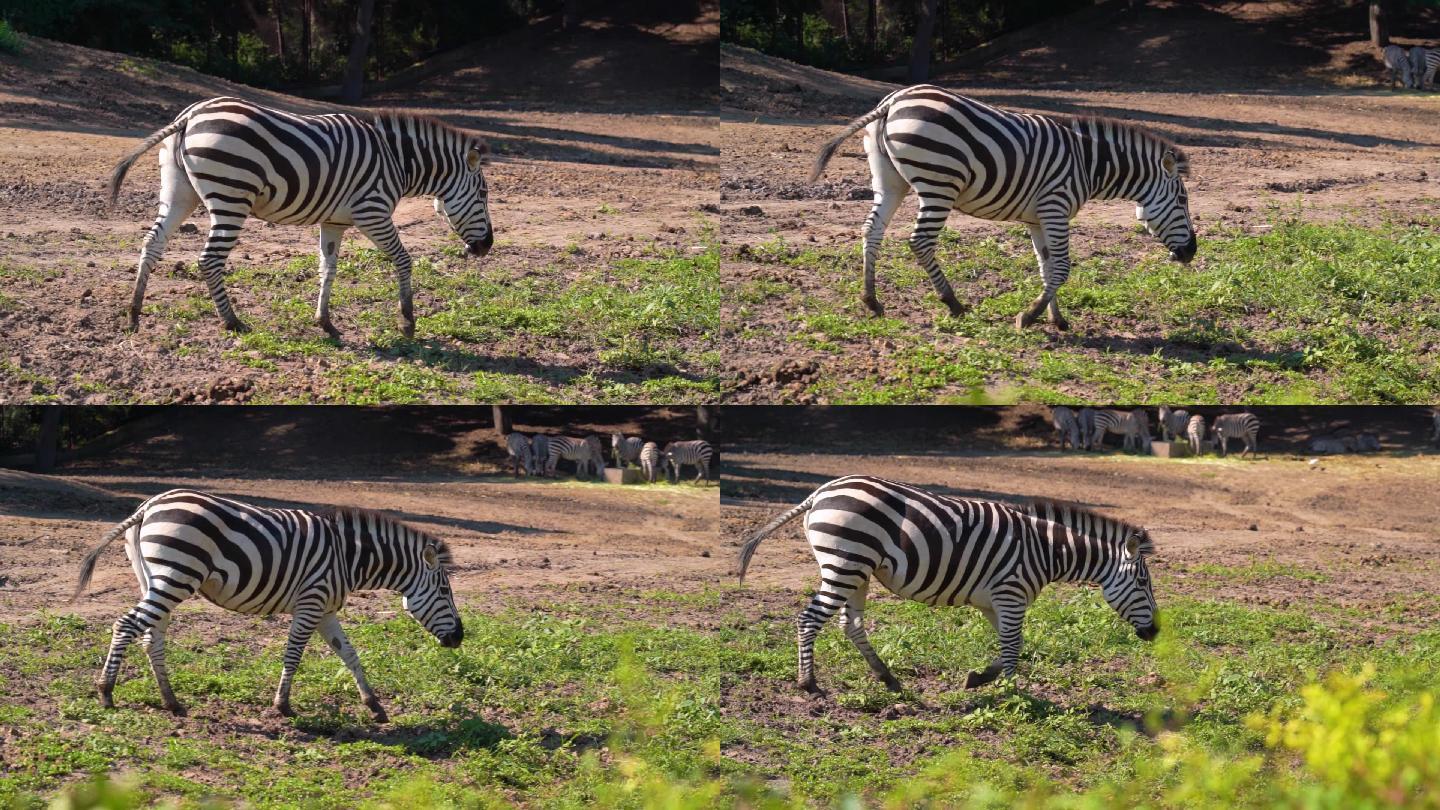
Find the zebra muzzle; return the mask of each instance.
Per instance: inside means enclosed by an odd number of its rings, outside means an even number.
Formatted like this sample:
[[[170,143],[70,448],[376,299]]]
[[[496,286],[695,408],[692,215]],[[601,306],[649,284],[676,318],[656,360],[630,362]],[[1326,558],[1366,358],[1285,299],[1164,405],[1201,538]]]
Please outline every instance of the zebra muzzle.
[[[489,252],[493,244],[493,231],[486,234],[483,238],[475,240],[470,240],[467,244],[467,249],[469,254],[475,256],[484,256]]]
[[[1158,635],[1159,629],[1158,625],[1153,623],[1149,625],[1136,627],[1136,633],[1139,638],[1146,641],[1151,641]]]
[[[1198,246],[1196,237],[1192,234],[1188,242],[1182,248],[1171,250],[1171,258],[1176,261],[1182,263],[1189,263],[1193,258],[1197,252]]]
[[[457,627],[455,630],[439,638],[440,645],[446,648],[458,648],[461,644],[463,640],[463,629]]]

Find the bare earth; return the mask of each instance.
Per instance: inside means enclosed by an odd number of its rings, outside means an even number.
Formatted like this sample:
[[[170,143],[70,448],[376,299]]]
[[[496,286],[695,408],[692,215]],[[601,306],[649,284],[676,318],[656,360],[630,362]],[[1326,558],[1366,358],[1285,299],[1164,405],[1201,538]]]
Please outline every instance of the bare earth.
[[[34,39],[23,55],[0,60],[0,267],[26,270],[7,286],[0,312],[0,397],[12,401],[45,394],[66,401],[169,400],[239,377],[257,378],[256,370],[225,352],[237,344],[213,319],[200,320],[180,352],[163,339],[167,327],[148,314],[135,337],[121,331],[141,238],[155,217],[158,170],[154,151],[142,158],[128,176],[116,210],[107,212],[102,191],[117,160],[191,102],[219,95],[238,95],[302,113],[343,108],[239,85],[166,64]],[[515,35],[508,51],[488,52],[488,69],[458,69],[375,95],[373,106],[411,108],[479,132],[495,153],[486,171],[498,243],[482,262],[521,280],[540,271],[576,274],[617,259],[702,251],[702,231],[715,202],[718,154],[713,73],[717,9],[697,21],[663,26],[638,38],[595,22],[587,34],[563,40],[542,30]],[[541,386],[603,369],[596,346],[535,340],[472,348],[478,370],[525,374]],[[281,265],[315,251],[315,228],[268,225],[251,219],[231,259],[232,265]],[[209,223],[195,215],[198,232],[173,236],[150,284],[146,305],[165,305],[204,291],[192,274],[170,269],[197,260]],[[411,256],[439,261],[441,248],[460,244],[425,199],[402,201],[395,218]],[[315,363],[297,357],[280,359],[267,389],[272,399],[314,399],[319,393]],[[349,345],[365,345],[368,330],[354,323],[357,313],[340,311],[335,318]],[[417,316],[443,311],[448,303],[417,287]],[[676,59],[676,73],[639,72],[635,59]],[[570,63],[587,63],[588,78],[611,83],[596,103],[597,88],[576,79]],[[369,243],[351,230],[341,259]],[[243,291],[236,302],[239,313],[259,314]],[[381,367],[394,361],[378,354],[373,362]]]
[[[930,81],[979,100],[1026,113],[1111,116],[1140,123],[1177,141],[1191,157],[1192,177],[1187,183],[1199,240],[1218,229],[1253,233],[1269,228],[1273,207],[1303,205],[1309,220],[1428,222],[1440,203],[1439,94],[1389,89],[1377,58],[1351,31],[1364,31],[1363,9],[1316,2],[1228,4],[1222,12],[1201,4],[1154,2],[1133,18],[1114,3],[1033,44],[1018,44],[983,63],[940,73]],[[778,237],[799,248],[858,244],[870,201],[869,174],[859,136],[843,145],[818,183],[806,181],[814,155],[850,120],[870,110],[883,96],[904,85],[821,71],[725,44],[722,48],[722,229],[726,242],[726,284],[733,291],[746,282],[771,280],[798,286],[809,296],[835,297],[795,271],[756,261],[747,249]],[[853,369],[821,354],[799,358],[807,349],[787,339],[796,328],[786,311],[752,305],[745,324],[728,324],[739,335],[727,354],[732,402],[773,402],[787,395],[773,358],[780,354],[824,365],[827,376],[865,378],[873,354],[884,367],[884,341],[848,350]],[[1072,256],[1078,260],[1104,249],[1131,257],[1164,254],[1152,238],[1136,233],[1133,204],[1116,201],[1087,204],[1072,225]],[[877,295],[893,305],[887,313],[927,330],[942,310],[929,290],[901,290],[881,275]],[[954,214],[948,228],[978,238],[1004,236],[1006,225]],[[917,211],[912,194],[889,227],[890,239],[907,237]],[[1076,324],[1072,340],[1085,344],[1085,324]],[[1204,273],[1204,253],[1192,267]]]

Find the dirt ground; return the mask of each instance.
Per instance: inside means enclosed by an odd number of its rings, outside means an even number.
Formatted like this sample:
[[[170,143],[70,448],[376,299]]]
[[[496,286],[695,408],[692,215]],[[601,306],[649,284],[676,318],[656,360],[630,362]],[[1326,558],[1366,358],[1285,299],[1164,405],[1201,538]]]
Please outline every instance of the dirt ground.
[[[1043,449],[1048,439],[1040,408],[1021,407],[951,415],[955,431],[925,440],[899,432],[878,436],[846,414],[818,414],[809,432],[838,439],[827,446],[797,444],[761,430],[729,444],[722,490],[720,537],[733,554],[739,539],[829,480],[852,473],[882,476],[953,496],[1018,502],[1040,496],[1075,502],[1148,528],[1158,550],[1153,567],[1159,600],[1173,594],[1286,608],[1312,603],[1363,609],[1378,626],[1398,617],[1385,611],[1396,603],[1406,605],[1403,622],[1440,619],[1440,503],[1419,496],[1440,473],[1440,456],[1414,422],[1423,409],[1368,409],[1348,415],[1345,409],[1318,409],[1286,419],[1278,410],[1262,411],[1261,456],[1255,460],[1206,458],[1177,460],[1132,456],[1113,449],[1102,454],[1066,453]],[[815,564],[798,519],[767,539],[757,553],[746,580],[796,589],[795,608],[818,580]],[[1361,426],[1384,435],[1385,453],[1314,459],[1299,450],[1310,437]],[[1255,567],[1253,576],[1207,577],[1204,566]],[[791,435],[806,435],[797,421],[779,428]],[[1318,575],[1319,581],[1295,578],[1280,571]]]
[[[154,218],[158,171],[154,152],[142,158],[128,176],[116,209],[107,212],[102,191],[118,159],[189,103],[218,95],[238,95],[300,112],[335,111],[333,105],[251,88],[166,64],[41,40],[31,40],[21,55],[0,57],[0,263],[18,274],[0,311],[0,397],[13,400],[45,395],[65,401],[166,400],[257,372],[229,351],[237,342],[214,322],[202,321],[181,352],[160,342],[163,326],[149,316],[136,337],[120,331],[142,236]],[[579,272],[623,258],[702,251],[702,232],[716,199],[718,154],[714,72],[718,7],[700,2],[698,16],[637,31],[596,20],[577,36],[562,36],[543,24],[487,44],[481,65],[461,61],[441,72],[384,90],[366,103],[422,111],[484,135],[495,152],[487,176],[498,246],[482,262],[503,267],[518,280],[542,272]],[[541,385],[598,368],[600,348],[537,340],[470,349],[480,370],[527,374]],[[249,221],[231,260],[232,265],[280,265],[314,252],[314,229]],[[146,304],[164,304],[201,292],[196,280],[169,268],[197,260],[208,224],[195,215],[198,232],[173,236],[151,282]],[[438,259],[440,248],[459,243],[423,198],[402,201],[395,218],[411,256]],[[296,357],[279,360],[271,391],[277,400],[315,398],[313,362]],[[417,314],[423,317],[448,305],[417,288]],[[367,340],[363,328],[340,324],[351,344]],[[673,72],[642,71],[639,62],[674,63]],[[351,230],[342,257],[367,241]],[[99,386],[87,387],[74,379],[98,369]],[[243,316],[249,303],[242,292],[236,304]]]
[[[1440,132],[1433,125],[1440,108],[1440,93],[1389,89],[1378,60],[1365,41],[1363,7],[1312,0],[1283,3],[1152,2],[1135,15],[1116,2],[1086,14],[1049,37],[1042,32],[982,63],[938,72],[931,81],[987,103],[1018,111],[1067,115],[1103,115],[1138,122],[1177,141],[1191,157],[1190,202],[1200,241],[1220,229],[1256,234],[1270,228],[1273,206],[1293,206],[1302,198],[1307,220],[1426,222],[1440,199]],[[799,247],[858,244],[870,201],[869,177],[859,136],[843,145],[818,183],[806,182],[813,158],[821,145],[900,84],[817,70],[724,44],[721,63],[722,232],[727,243],[726,282],[732,290],[748,281],[777,280],[816,296],[835,295],[755,259],[748,248],[779,238]],[[727,354],[732,402],[767,402],[782,398],[787,380],[770,357],[807,351],[788,340],[790,313],[756,305]],[[1072,258],[1081,259],[1120,242],[1130,258],[1164,253],[1150,238],[1136,235],[1132,204],[1116,201],[1087,204],[1072,225]],[[1001,235],[1006,226],[956,214],[947,227],[978,238]],[[796,362],[816,362],[841,379],[869,373],[869,360],[846,365],[817,352]],[[907,236],[916,211],[912,194],[887,231],[894,240]],[[939,311],[927,306],[921,311],[888,312],[926,329]],[[1410,26],[1417,32],[1435,29],[1432,12],[1418,12]],[[896,302],[900,293],[882,275],[878,296]],[[1407,48],[1422,41],[1401,35],[1395,40]],[[1076,323],[1075,341],[1084,342],[1085,325]],[[878,340],[869,352],[884,357],[886,349]]]

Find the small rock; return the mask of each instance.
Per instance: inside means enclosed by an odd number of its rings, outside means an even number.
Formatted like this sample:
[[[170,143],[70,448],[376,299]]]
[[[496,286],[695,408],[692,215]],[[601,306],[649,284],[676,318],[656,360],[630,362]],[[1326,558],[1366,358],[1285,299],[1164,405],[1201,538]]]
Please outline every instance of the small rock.
[[[178,232],[181,234],[197,234],[199,231],[197,224],[187,222],[181,225]]]
[[[1258,531],[1258,525],[1254,523],[1250,523],[1247,530],[1254,531]]]

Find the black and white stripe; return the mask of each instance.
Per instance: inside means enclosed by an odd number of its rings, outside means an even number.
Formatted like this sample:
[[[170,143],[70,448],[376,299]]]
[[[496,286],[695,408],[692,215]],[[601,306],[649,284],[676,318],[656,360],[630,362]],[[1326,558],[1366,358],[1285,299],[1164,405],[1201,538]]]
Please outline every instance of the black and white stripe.
[[[1186,428],[1186,436],[1192,453],[1198,456],[1202,453],[1206,428],[1203,416],[1196,414],[1190,416]]]
[[[1396,45],[1388,45],[1382,51],[1382,61],[1390,76],[1390,85],[1393,89],[1401,81],[1406,89],[1414,86],[1412,66],[1410,56],[1404,48]]]
[[[326,512],[258,507],[197,491],[178,489],[153,497],[103,537],[101,543],[83,560],[76,598],[86,589],[101,551],[122,534],[126,536],[125,549],[141,587],[142,599],[115,622],[109,652],[97,685],[103,706],[113,707],[112,692],[126,647],[136,639],[143,639],[166,708],[180,715],[185,711],[171,689],[164,660],[165,634],[176,607],[196,593],[222,608],[253,615],[292,614],[292,620],[274,707],[284,716],[293,716],[289,701],[292,680],[311,635],[317,629],[349,669],[366,704],[381,723],[387,714],[366,680],[357,655],[341,629],[337,616],[352,591],[381,589],[403,593],[405,610],[447,647],[459,647],[464,633],[445,571],[451,557],[444,542],[377,512],[345,507]]]
[[[1410,48],[1410,56],[1413,86],[1418,89],[1428,89],[1432,87],[1435,75],[1440,68],[1440,49],[1432,49],[1419,46]]]
[[[248,216],[279,224],[319,225],[320,289],[315,318],[332,337],[340,336],[329,317],[329,302],[339,247],[345,230],[353,225],[393,260],[398,282],[402,331],[411,337],[414,329],[410,260],[391,217],[401,197],[434,196],[436,207],[474,255],[485,255],[494,241],[482,168],[484,140],[430,118],[392,111],[369,114],[294,115],[225,96],[187,107],[172,123],[154,133],[116,166],[109,185],[112,206],[129,167],[146,151],[160,143],[161,185],[159,215],[144,238],[129,318],[130,330],[137,329],[148,275],[161,256],[169,236],[201,204],[212,222],[199,267],[218,312],[230,330],[246,331],[231,303],[222,278],[226,261]]]
[[[579,438],[564,436],[551,436],[548,440],[548,459],[546,467],[547,474],[553,476],[561,459],[575,463],[575,473],[577,478],[602,474],[604,469],[603,454],[598,437],[590,436]]]
[[[1103,446],[1103,440],[1106,433],[1115,433],[1123,436],[1123,449],[1128,450],[1137,449],[1146,454],[1151,453],[1152,439],[1146,412],[1142,409],[1137,408],[1129,412],[1114,410],[1100,410],[1095,413],[1093,431],[1091,437],[1091,448],[1099,448]]]
[[[534,458],[530,439],[524,434],[516,432],[505,435],[505,440],[508,458],[513,468],[513,475],[518,478],[523,467],[527,475],[535,475]]]
[[[1211,426],[1211,435],[1217,453],[1223,457],[1227,454],[1229,440],[1233,438],[1243,439],[1244,444],[1243,456],[1248,454],[1253,456],[1256,449],[1258,432],[1260,425],[1258,417],[1252,413],[1236,413],[1217,416]]]
[[[549,437],[545,434],[536,434],[530,437],[532,468],[536,476],[547,472],[550,451],[549,446]]]
[[[1081,449],[1088,450],[1096,449],[1093,439],[1095,424],[1095,418],[1096,410],[1089,407],[1082,407],[1077,413],[1076,418],[1081,438]]]
[[[1056,406],[1051,409],[1051,423],[1057,437],[1059,448],[1063,451],[1068,443],[1071,449],[1081,449],[1081,437],[1078,419],[1074,410],[1065,406]]]
[[[639,461],[643,476],[648,483],[655,483],[663,465],[662,456],[658,445],[654,442],[646,442],[641,450]]]
[[[1026,511],[992,501],[956,499],[927,492],[912,486],[867,476],[851,476],[831,481],[746,539],[738,561],[741,582],[760,541],[804,512],[806,535],[821,570],[820,587],[797,619],[799,686],[817,692],[813,659],[814,638],[832,615],[840,612],[843,629],[878,677],[893,691],[901,686],[870,644],[863,625],[863,611],[872,577],[898,596],[931,605],[972,605],[982,612],[1000,637],[1001,654],[990,666],[967,677],[967,689],[1015,673],[1021,650],[1021,625],[1027,609],[1045,585],[1062,580],[1101,584],[1106,601],[1147,641],[1158,633],[1155,604],[1144,556],[1153,552],[1153,544],[1144,530],[1073,507],[1038,504]]]
[[[612,435],[612,450],[616,467],[623,468],[626,463],[638,463],[644,442],[640,437],[627,437],[617,432]]]
[[[1105,118],[1060,119],[1005,111],[933,86],[921,85],[894,92],[822,148],[810,177],[816,180],[840,144],[863,127],[875,201],[864,225],[864,302],[877,316],[884,312],[875,295],[874,271],[885,229],[911,187],[920,197],[919,215],[909,243],[914,256],[953,315],[960,316],[967,310],[957,299],[936,258],[937,239],[953,209],[986,220],[1022,222],[1028,226],[1044,283],[1043,293],[1016,317],[1017,329],[1029,326],[1048,306],[1050,322],[1062,329],[1068,328],[1055,296],[1070,274],[1069,223],[1087,200],[1126,199],[1137,202],[1137,218],[1170,250],[1172,259],[1187,263],[1198,249],[1184,182],[1189,170],[1188,158],[1176,145],[1136,126]]]
[[[713,448],[708,442],[701,440],[691,440],[687,441],[673,442],[666,445],[662,454],[670,469],[670,481],[678,482],[682,467],[687,465],[694,466],[697,471],[695,481],[707,480],[710,476],[710,465],[714,452]]]
[[[1179,439],[1185,438],[1190,414],[1184,409],[1173,410],[1167,405],[1160,405],[1158,411],[1158,419],[1163,438],[1167,442]]]

